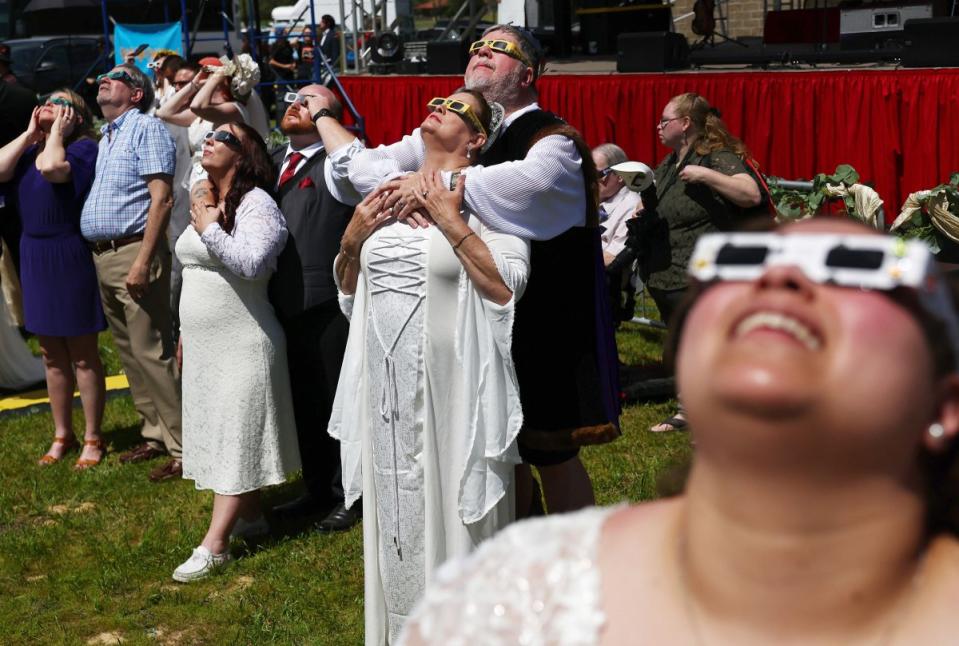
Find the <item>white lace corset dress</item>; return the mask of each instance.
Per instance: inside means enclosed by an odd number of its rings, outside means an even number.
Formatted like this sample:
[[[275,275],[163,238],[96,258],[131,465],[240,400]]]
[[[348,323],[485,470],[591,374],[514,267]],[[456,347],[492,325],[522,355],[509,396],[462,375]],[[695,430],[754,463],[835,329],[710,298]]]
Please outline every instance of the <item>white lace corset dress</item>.
[[[420,461],[424,444],[424,399],[422,395],[424,330],[426,306],[426,278],[430,230],[394,225],[380,230],[370,237],[363,248],[364,272],[368,287],[369,301],[366,348],[370,421],[369,433],[374,494],[369,502],[375,503],[376,525],[379,531],[377,553],[389,634],[394,636],[424,587],[425,515],[423,493],[423,470]]]
[[[176,243],[176,253],[183,266],[183,285],[180,303],[181,334],[183,345],[182,395],[183,407],[183,477],[194,480],[198,489],[210,489],[221,494],[237,494],[284,482],[287,474],[300,466],[290,392],[285,336],[267,297],[267,285],[286,238],[285,222],[274,201],[264,192],[256,189],[245,195],[238,208],[234,229],[229,235],[214,223],[201,236],[189,225]]]

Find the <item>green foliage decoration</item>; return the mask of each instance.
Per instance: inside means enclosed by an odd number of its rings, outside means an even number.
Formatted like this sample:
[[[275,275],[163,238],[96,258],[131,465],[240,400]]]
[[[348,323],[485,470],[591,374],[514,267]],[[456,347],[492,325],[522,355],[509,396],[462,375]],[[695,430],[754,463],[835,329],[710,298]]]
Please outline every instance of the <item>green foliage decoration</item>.
[[[932,189],[918,192],[914,194],[919,207],[912,215],[898,225],[895,231],[900,237],[908,239],[912,238],[921,240],[928,244],[935,255],[940,252],[947,237],[933,222],[932,211],[933,204],[945,204],[947,211],[959,221],[959,172],[955,172],[950,175],[949,182],[937,186]]]
[[[781,188],[774,180],[769,182],[770,194],[779,215],[778,220],[783,221],[799,220],[811,217],[820,211],[825,204],[833,200],[842,200],[848,215],[853,218],[862,220],[861,214],[857,213],[854,196],[850,195],[843,197],[835,197],[828,194],[827,186],[842,185],[848,187],[859,182],[860,177],[858,173],[850,164],[840,164],[831,175],[820,173],[814,177],[811,191]]]

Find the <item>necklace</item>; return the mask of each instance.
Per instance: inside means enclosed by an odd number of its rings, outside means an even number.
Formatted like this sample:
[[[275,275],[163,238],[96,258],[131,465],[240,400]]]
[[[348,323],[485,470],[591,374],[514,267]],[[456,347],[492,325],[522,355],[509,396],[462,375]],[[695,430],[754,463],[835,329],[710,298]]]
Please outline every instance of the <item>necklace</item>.
[[[896,605],[891,617],[882,630],[875,646],[889,646],[892,642],[918,595],[925,569],[926,559],[928,552],[928,548],[923,551],[909,581],[909,589],[902,593],[902,598]],[[695,604],[691,594],[688,579],[688,545],[685,534],[685,524],[680,528],[681,536],[677,545],[677,551],[678,575],[685,613],[692,630],[695,642],[699,646],[708,646]]]

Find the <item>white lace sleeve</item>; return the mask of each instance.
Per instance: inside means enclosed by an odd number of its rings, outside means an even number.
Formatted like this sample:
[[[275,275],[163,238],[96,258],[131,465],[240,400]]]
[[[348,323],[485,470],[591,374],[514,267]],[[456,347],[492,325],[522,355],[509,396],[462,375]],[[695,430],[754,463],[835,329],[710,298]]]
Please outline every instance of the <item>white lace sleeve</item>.
[[[255,188],[243,197],[237,209],[233,230],[228,234],[216,222],[207,227],[201,237],[209,252],[223,263],[230,271],[243,278],[253,280],[271,272],[276,269],[277,258],[284,248],[288,234],[285,219],[274,200],[263,190]]]
[[[481,545],[474,554],[464,559],[450,561],[441,568],[404,628],[399,643],[406,646],[439,645],[447,646],[528,644],[533,645],[583,646],[596,644],[604,621],[600,600],[600,577],[596,565],[596,551],[600,529],[606,518],[618,508],[591,508],[584,511],[518,523]]]

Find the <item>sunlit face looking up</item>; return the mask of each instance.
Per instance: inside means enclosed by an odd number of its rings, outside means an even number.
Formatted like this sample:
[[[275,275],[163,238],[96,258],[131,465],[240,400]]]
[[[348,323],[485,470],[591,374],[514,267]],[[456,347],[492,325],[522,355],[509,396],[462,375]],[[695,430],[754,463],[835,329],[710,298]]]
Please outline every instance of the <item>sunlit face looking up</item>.
[[[244,136],[242,132],[228,124],[224,124],[215,130],[208,133],[203,145],[202,160],[202,167],[209,172],[224,171],[234,166],[242,153],[241,140]]]
[[[421,131],[426,141],[433,140],[433,145],[439,145],[443,150],[454,151],[464,150],[468,144],[472,150],[478,150],[486,141],[486,135],[478,131],[480,127],[474,121],[479,113],[480,108],[478,100],[469,93],[456,93],[447,98],[461,102],[467,105],[473,118],[468,115],[458,113],[443,105],[427,107],[429,113],[421,125]]]
[[[505,98],[518,90],[523,83],[533,83],[533,70],[524,62],[506,53],[495,51],[488,46],[482,46],[471,55],[464,78],[466,87],[482,92],[487,100],[509,103]],[[518,46],[512,34],[499,31],[493,31],[483,37],[483,40],[503,40]]]
[[[758,281],[747,282],[721,282],[705,289],[688,313],[677,353],[677,380],[701,449],[729,448],[743,438],[741,449],[768,439],[791,451],[805,442],[822,450],[820,457],[831,455],[865,457],[872,451],[906,450],[917,442],[922,432],[936,417],[937,381],[930,344],[915,313],[887,293],[813,283],[795,266],[770,266]],[[813,220],[781,228],[781,233],[864,233],[869,230],[842,220]],[[848,455],[837,447],[848,447]]]

